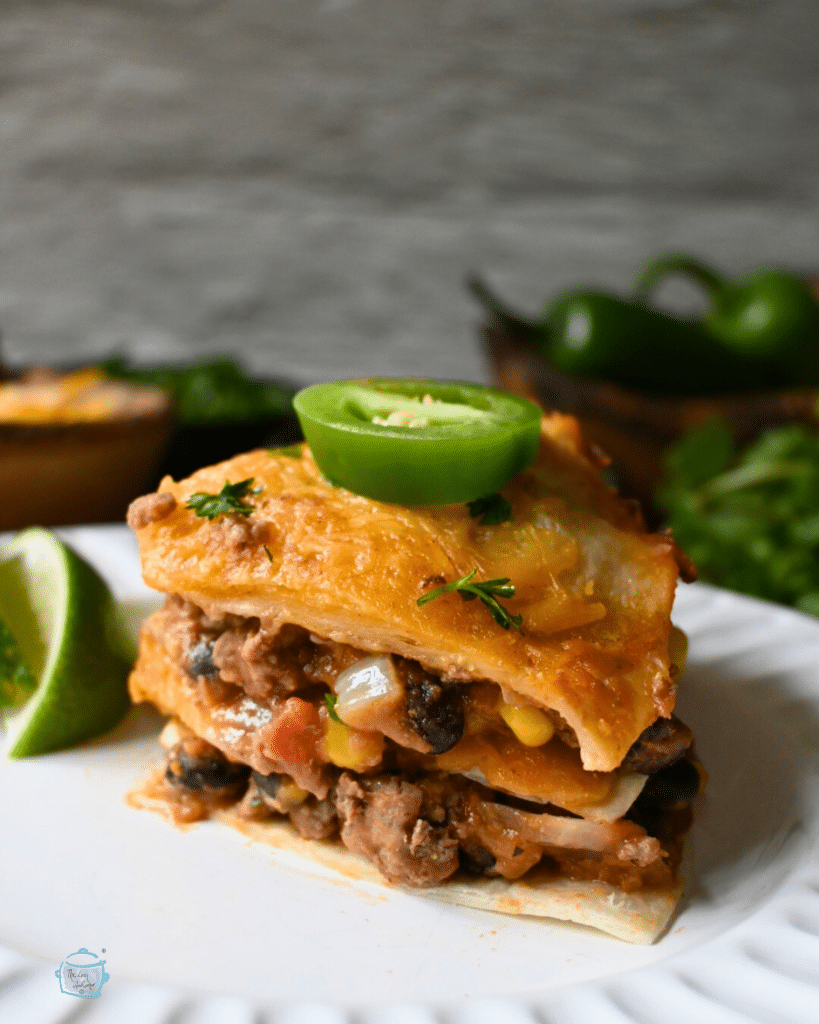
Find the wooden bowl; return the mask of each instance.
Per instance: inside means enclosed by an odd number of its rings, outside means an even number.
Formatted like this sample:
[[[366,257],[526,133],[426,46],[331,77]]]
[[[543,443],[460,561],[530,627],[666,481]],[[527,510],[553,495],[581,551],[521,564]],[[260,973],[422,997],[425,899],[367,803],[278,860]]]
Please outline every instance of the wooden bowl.
[[[165,392],[156,389],[117,384],[123,390],[110,415],[100,419],[71,422],[0,422],[0,530],[17,529],[32,525],[50,526],[122,520],[131,500],[153,487],[160,461],[168,445],[174,425],[173,407]]]
[[[499,387],[533,399],[546,408],[575,414],[590,441],[604,451],[612,460],[622,492],[641,501],[648,521],[656,524],[660,518],[654,498],[664,476],[664,459],[668,448],[688,430],[718,416],[732,424],[739,446],[745,445],[768,428],[795,422],[817,427],[817,388],[811,388],[694,398],[653,396],[617,385],[564,374],[541,357],[523,347],[507,329],[490,320],[481,331],[490,369]]]

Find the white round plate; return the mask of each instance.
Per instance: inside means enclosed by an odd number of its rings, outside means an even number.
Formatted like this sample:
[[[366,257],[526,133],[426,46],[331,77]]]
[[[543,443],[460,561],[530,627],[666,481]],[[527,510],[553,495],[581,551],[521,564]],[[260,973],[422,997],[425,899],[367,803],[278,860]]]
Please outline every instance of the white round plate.
[[[0,1020],[5,1024],[67,1024],[78,1020],[149,1024],[473,1024],[812,1024],[819,1019],[819,622],[785,609],[700,585],[680,588],[674,619],[691,637],[690,657],[678,707],[696,735],[698,753],[712,775],[693,830],[693,868],[686,898],[667,934],[652,947],[635,947],[581,928],[470,911],[382,887],[347,881],[211,822],[180,832],[156,815],[131,809],[123,798],[157,759],[158,716],[138,707],[113,734],[76,750],[15,762],[0,758]],[[135,541],[126,527],[107,525],[58,531],[100,570],[137,619],[155,599],[140,581]],[[94,999],[65,995],[55,971],[80,947],[103,958],[109,978]]]

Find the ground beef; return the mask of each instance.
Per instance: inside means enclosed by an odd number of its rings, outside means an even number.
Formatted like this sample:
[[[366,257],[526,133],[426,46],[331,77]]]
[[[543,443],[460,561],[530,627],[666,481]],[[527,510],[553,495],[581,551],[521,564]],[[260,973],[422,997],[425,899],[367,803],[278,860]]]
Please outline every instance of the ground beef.
[[[200,658],[203,645],[212,647],[214,641],[227,624],[225,620],[212,620],[194,604],[176,595],[169,595],[166,599],[162,612],[157,616],[155,635],[169,656],[195,679],[199,674],[196,665]],[[198,651],[192,661],[191,656],[193,651]]]
[[[274,525],[266,521],[249,516],[234,514],[222,516],[213,522],[206,540],[208,547],[214,549],[222,549],[226,546],[237,550],[241,550],[251,545],[257,546],[266,544]]]
[[[389,881],[417,887],[438,885],[456,871],[459,865],[457,838],[451,826],[444,824],[434,824],[420,816],[425,794],[420,786],[389,776],[359,779],[345,772],[337,785],[336,806],[341,824],[341,839],[349,849],[373,862]]]
[[[176,500],[173,495],[167,492],[161,492],[143,496],[136,499],[131,503],[128,509],[126,519],[128,526],[134,530],[139,530],[170,515],[176,507]]]
[[[331,838],[337,834],[339,829],[339,823],[334,800],[330,797],[320,800],[310,797],[302,804],[290,812],[289,816],[292,823],[302,837],[315,840]]]
[[[261,629],[258,619],[251,619],[241,625],[223,632],[214,643],[213,658],[223,680],[238,685],[250,696],[264,700],[274,696],[282,696],[304,687],[306,681],[302,666],[309,658],[312,651],[307,632],[294,626],[285,626],[276,633],[269,633]]]

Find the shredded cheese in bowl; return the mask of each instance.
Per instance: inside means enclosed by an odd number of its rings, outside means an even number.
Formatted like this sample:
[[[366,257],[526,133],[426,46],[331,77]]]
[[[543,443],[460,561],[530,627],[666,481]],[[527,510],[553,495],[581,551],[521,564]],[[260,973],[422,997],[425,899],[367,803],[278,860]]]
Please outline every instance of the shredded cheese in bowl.
[[[157,395],[152,390],[131,387],[111,380],[97,367],[92,366],[67,373],[59,373],[43,367],[32,368],[20,379],[0,384],[0,423],[35,425],[100,422],[125,415],[139,415],[158,405]]]

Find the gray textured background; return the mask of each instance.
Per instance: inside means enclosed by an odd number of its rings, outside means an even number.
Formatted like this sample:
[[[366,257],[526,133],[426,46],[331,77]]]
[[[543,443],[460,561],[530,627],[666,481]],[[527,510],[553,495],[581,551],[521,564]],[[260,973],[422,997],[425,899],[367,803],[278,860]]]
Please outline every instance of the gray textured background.
[[[535,310],[557,287],[581,281],[626,288],[638,264],[660,249],[679,246],[702,254],[735,273],[768,261],[819,269],[819,6],[815,0],[117,0],[7,3],[0,10],[0,322],[9,361],[90,359],[117,350],[147,361],[237,351],[253,369],[303,382],[366,372],[483,378],[486,371],[475,340],[476,308],[462,285],[465,273],[475,268],[524,308]]]

